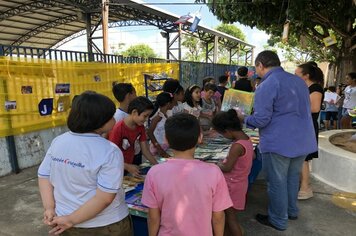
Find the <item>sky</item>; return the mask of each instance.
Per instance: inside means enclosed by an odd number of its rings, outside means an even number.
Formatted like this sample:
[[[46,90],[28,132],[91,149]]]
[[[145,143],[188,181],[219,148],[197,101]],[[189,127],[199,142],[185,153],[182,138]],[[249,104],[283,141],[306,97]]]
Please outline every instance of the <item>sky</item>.
[[[117,44],[122,43],[125,45],[123,49],[125,49],[133,45],[143,43],[147,44],[154,49],[155,53],[161,57],[165,58],[165,51],[166,43],[164,38],[160,34],[161,30],[152,26],[134,26],[130,27],[118,27],[109,29],[109,40],[110,54],[117,50]],[[193,3],[195,0],[144,0],[145,3],[155,3],[152,7],[159,8],[170,13],[181,16],[189,13],[193,15],[200,10],[201,18],[199,25],[203,25],[212,28],[214,28],[222,23],[211,13],[206,5],[194,5],[190,4],[184,5],[173,5],[173,3]],[[249,26],[245,26],[235,22],[236,26],[241,29],[246,36],[246,42],[255,46],[255,55],[256,55],[263,50],[263,46],[266,45],[269,37],[266,33],[255,28],[251,29]],[[81,36],[59,47],[59,49],[78,51],[86,51],[87,48],[86,43],[86,36]],[[94,42],[100,47],[102,47],[101,39]],[[94,34],[94,36],[99,36],[103,33],[99,31]],[[161,5],[156,3],[172,3],[172,5]]]

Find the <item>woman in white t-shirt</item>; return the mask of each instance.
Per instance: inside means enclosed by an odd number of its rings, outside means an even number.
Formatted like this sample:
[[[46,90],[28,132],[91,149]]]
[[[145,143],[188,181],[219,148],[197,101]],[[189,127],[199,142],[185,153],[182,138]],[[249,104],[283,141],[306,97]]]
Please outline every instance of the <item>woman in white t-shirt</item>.
[[[348,112],[352,111],[356,106],[356,72],[352,72],[346,75],[346,83],[349,85],[345,88],[344,92],[345,98],[344,98],[342,115],[341,124],[341,128],[344,129],[348,129],[352,128],[352,119]]]
[[[67,124],[70,131],[55,138],[47,152],[45,157],[38,170],[39,187],[44,208],[44,223],[52,227],[49,234],[78,235],[133,235],[132,223],[124,197],[124,192],[122,188],[123,172],[124,165],[122,152],[116,145],[100,136],[111,130],[115,123],[113,116],[115,112],[115,105],[107,96],[88,91],[76,97],[73,101],[72,108],[68,117]]]

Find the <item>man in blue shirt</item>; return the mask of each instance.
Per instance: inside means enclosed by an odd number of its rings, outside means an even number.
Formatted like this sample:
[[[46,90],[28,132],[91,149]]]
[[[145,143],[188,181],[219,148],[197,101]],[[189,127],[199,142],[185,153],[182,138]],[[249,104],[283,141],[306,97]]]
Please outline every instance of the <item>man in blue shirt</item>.
[[[268,185],[268,194],[269,198],[268,215],[256,214],[256,220],[260,223],[272,227],[278,230],[286,230],[288,219],[297,219],[298,213],[297,202],[297,198],[299,187],[299,178],[302,165],[307,154],[317,150],[317,146],[312,121],[310,108],[309,91],[304,81],[300,78],[283,70],[280,66],[280,61],[277,54],[268,50],[260,53],[255,60],[256,73],[262,78],[262,82],[255,91],[254,114],[243,119],[248,127],[259,128],[260,142],[259,148],[262,156],[263,167],[265,171]]]

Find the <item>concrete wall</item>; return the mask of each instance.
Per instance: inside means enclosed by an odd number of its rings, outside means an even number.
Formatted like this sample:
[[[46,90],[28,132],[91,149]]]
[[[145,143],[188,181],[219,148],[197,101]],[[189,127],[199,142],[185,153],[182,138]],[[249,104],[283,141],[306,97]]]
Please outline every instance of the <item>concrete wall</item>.
[[[15,136],[15,142],[19,168],[22,169],[34,166],[39,164],[43,160],[44,156],[52,141],[55,137],[67,131],[67,126],[61,126],[63,127],[58,127],[29,133],[22,135]],[[3,176],[7,174],[11,173],[11,166],[9,160],[9,155],[5,138],[0,138],[0,176]]]
[[[330,143],[329,138],[333,135],[342,132],[349,132],[355,130],[333,130],[319,133],[319,158],[313,159],[312,164],[312,172],[313,176],[325,183],[335,188],[343,191],[356,193],[356,154],[342,149]]]
[[[6,140],[5,138],[0,138],[0,176],[3,176],[10,173],[11,172],[11,168],[8,155],[8,151],[7,147]]]

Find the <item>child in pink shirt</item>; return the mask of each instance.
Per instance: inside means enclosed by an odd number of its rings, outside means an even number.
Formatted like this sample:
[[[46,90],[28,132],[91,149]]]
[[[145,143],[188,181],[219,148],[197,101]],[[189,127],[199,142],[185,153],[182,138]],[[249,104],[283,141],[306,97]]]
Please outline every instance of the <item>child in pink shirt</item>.
[[[225,179],[227,183],[231,198],[234,206],[224,211],[226,214],[226,231],[227,235],[233,235],[235,236],[242,235],[241,228],[236,217],[237,213],[237,210],[245,210],[246,195],[248,187],[248,176],[250,172],[254,153],[253,150],[253,145],[249,138],[242,130],[240,121],[235,110],[231,109],[226,112],[220,112],[213,118],[212,123],[214,129],[226,138],[234,140],[234,141],[224,162],[218,164],[220,168],[224,173]]]
[[[199,161],[194,159],[195,146],[202,139],[199,122],[193,115],[183,113],[172,117],[168,118],[165,125],[165,132],[168,143],[173,150],[173,158],[169,159],[164,163],[155,166],[151,168],[146,177],[142,198],[142,203],[149,207],[148,218],[149,235],[170,236],[195,236],[199,235],[210,236],[222,236],[224,233],[224,210],[232,206],[225,179],[217,166]]]

